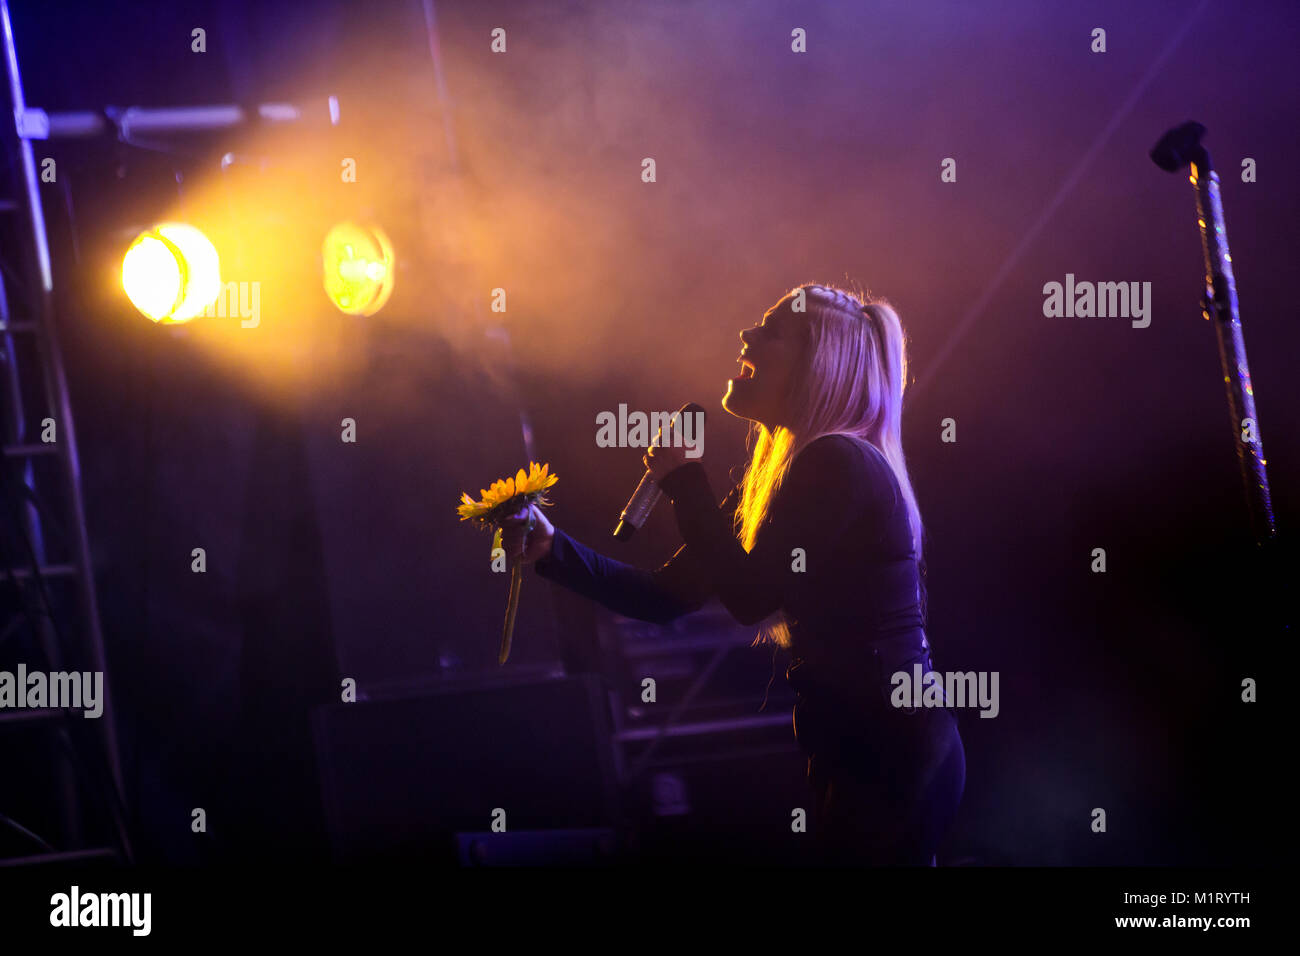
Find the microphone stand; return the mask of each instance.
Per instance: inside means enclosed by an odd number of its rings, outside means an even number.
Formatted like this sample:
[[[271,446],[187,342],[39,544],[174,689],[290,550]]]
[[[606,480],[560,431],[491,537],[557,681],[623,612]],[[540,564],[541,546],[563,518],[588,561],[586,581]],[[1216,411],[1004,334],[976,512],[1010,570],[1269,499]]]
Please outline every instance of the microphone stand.
[[[1255,543],[1262,546],[1277,537],[1259,425],[1243,334],[1220,194],[1220,182],[1201,139],[1207,129],[1200,123],[1188,122],[1167,132],[1151,151],[1151,159],[1165,171],[1176,172],[1190,164],[1190,181],[1195,188],[1198,220],[1206,269],[1206,286],[1201,302],[1203,315],[1215,328],[1237,452]]]

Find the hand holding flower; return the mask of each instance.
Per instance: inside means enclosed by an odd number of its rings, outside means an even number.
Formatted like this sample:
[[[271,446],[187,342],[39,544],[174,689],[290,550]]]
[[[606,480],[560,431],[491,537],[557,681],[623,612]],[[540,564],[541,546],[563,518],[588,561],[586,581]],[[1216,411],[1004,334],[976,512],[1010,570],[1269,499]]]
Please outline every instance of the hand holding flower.
[[[465,493],[457,510],[461,520],[469,520],[482,529],[494,529],[492,555],[499,546],[509,559],[510,581],[507,609],[499,653],[499,664],[505,664],[509,655],[523,574],[522,563],[524,559],[535,560],[549,550],[554,528],[537,506],[550,504],[544,492],[558,480],[558,475],[548,475],[549,465],[532,462],[529,473],[520,468],[516,476],[494,482],[489,489],[481,489],[482,497],[477,503]],[[532,541],[534,530],[540,526],[542,530],[536,542]]]
[[[530,506],[503,520],[500,546],[504,549],[508,561],[518,558],[525,564],[536,562],[550,553],[555,528],[536,504]],[[528,527],[530,517],[533,523],[531,532]]]

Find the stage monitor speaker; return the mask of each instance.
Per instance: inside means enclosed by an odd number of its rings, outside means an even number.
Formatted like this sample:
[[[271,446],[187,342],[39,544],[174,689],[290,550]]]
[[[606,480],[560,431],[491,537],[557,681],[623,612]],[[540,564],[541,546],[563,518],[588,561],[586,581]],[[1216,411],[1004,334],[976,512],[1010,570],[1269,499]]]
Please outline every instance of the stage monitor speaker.
[[[334,855],[338,860],[413,859],[454,864],[457,858],[456,833],[491,831],[494,819],[503,819],[507,831],[608,828],[616,825],[616,803],[607,707],[603,685],[594,674],[508,683],[499,681],[391,699],[358,701],[317,708],[313,717],[323,799]]]

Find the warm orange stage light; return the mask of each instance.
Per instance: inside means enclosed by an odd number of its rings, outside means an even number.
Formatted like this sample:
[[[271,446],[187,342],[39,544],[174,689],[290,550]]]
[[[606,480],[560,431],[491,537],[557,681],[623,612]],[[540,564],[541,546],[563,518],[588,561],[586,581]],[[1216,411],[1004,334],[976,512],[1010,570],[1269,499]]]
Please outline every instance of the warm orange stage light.
[[[322,251],[325,290],[332,303],[345,314],[370,316],[379,311],[392,295],[394,276],[394,257],[392,245],[385,233],[379,228],[367,228],[352,222],[343,222],[332,227],[324,241]]]

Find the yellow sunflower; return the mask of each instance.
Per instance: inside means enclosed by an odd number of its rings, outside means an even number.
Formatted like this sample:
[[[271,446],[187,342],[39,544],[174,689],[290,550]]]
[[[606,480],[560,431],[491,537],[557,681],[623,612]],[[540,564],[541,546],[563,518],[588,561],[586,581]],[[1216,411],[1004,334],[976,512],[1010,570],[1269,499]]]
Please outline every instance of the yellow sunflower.
[[[558,481],[558,475],[548,474],[550,465],[531,462],[529,472],[520,469],[515,476],[493,482],[490,488],[481,490],[481,500],[475,501],[467,494],[463,494],[457,510],[461,520],[469,520],[482,529],[491,527],[530,504],[537,503],[548,506],[551,502],[545,498],[545,491]]]

